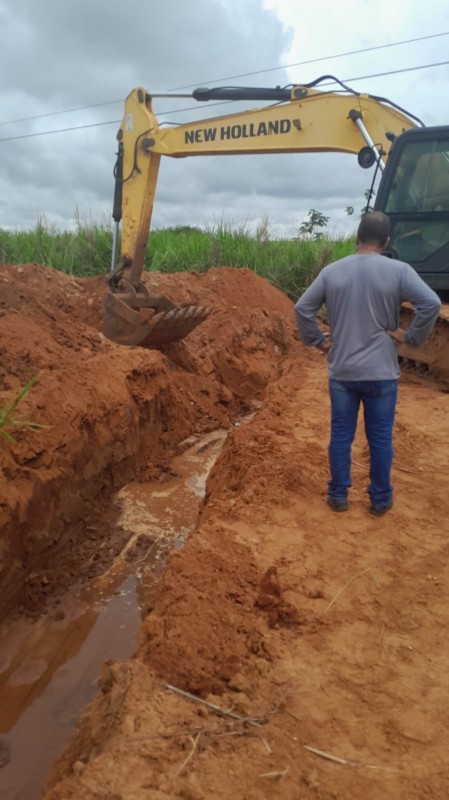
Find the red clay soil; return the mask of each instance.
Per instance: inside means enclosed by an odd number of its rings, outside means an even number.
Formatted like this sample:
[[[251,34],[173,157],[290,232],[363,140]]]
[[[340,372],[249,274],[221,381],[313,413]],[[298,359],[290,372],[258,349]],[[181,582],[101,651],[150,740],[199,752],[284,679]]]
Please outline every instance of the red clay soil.
[[[210,474],[198,524],[182,550],[171,554],[151,611],[144,612],[138,651],[132,661],[105,664],[97,694],[49,776],[44,800],[169,800],[259,800],[263,798],[330,800],[447,798],[449,791],[449,709],[447,704],[449,663],[449,505],[448,488],[449,394],[438,384],[405,372],[401,383],[395,432],[394,509],[382,519],[367,514],[367,451],[360,425],[353,451],[353,486],[349,511],[337,515],[326,506],[328,407],[325,358],[315,350],[307,350],[295,339],[291,301],[247,270],[217,268],[203,275],[154,276],[152,285],[180,303],[212,304],[216,313],[181,343],[159,351],[119,347],[100,335],[102,279],[76,280],[40,267],[0,267],[0,331],[1,339],[0,408],[34,375],[40,376],[19,407],[28,419],[50,426],[37,431],[13,430],[14,444],[0,443],[1,586],[3,609],[35,613],[56,599],[62,585],[79,580],[107,526],[95,528],[112,492],[132,479],[160,478],[189,435],[229,427],[223,450]],[[216,705],[222,712],[175,693],[167,683]],[[240,413],[257,409],[247,425],[233,426]],[[106,549],[110,559],[124,542],[111,541]]]

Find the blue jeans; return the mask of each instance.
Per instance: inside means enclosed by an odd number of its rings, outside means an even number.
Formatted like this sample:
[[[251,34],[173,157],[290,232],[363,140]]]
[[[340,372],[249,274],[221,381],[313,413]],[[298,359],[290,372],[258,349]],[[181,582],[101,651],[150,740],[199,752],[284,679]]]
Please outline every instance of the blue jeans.
[[[370,481],[368,492],[371,502],[379,507],[391,502],[393,489],[390,483],[390,474],[393,456],[392,433],[397,395],[398,380],[366,381],[339,381],[330,379],[329,386],[331,405],[331,434],[328,452],[331,478],[328,485],[328,496],[334,499],[345,499],[350,486],[351,448],[355,434],[360,403],[362,402],[364,410],[365,431],[370,453]]]

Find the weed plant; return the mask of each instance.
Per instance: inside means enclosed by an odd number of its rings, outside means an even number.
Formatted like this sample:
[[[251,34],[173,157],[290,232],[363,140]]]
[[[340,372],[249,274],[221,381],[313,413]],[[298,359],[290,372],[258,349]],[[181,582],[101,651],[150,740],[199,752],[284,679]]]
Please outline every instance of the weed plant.
[[[16,396],[10,404],[0,408],[0,439],[2,438],[11,444],[15,441],[10,431],[15,428],[24,428],[28,430],[35,430],[49,426],[44,425],[28,420],[21,414],[15,414],[18,405],[38,379],[35,375],[27,383]]]

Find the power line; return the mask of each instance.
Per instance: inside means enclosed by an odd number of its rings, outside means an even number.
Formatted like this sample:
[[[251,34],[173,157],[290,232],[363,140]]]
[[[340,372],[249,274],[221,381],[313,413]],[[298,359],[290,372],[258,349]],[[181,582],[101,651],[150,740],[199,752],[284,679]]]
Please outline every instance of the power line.
[[[338,58],[395,47],[449,35],[448,31],[380,45],[335,54],[297,62],[290,64],[224,77],[207,81],[208,84],[214,83],[276,71],[282,69],[288,69],[293,67],[317,63]],[[6,125],[31,121],[57,115],[95,108],[118,103],[123,103],[123,99],[101,102],[93,104],[85,105],[63,110],[51,112],[0,122],[0,127]],[[174,88],[167,91],[173,92],[188,88],[194,88],[199,84],[197,83]],[[5,141],[10,139],[0,139],[0,141]]]
[[[0,122],[0,126],[1,126],[35,120],[47,117],[65,114],[83,110],[86,110],[113,104],[122,103],[124,99],[117,99],[119,100],[108,101],[87,105],[80,106],[68,109],[57,111],[49,112],[31,116],[16,119],[2,122]]]
[[[17,135],[9,137],[0,138],[0,142],[5,142],[42,136],[52,134],[84,129],[121,123],[121,118],[116,120],[112,120],[75,126],[72,126],[65,128],[20,135]],[[183,108],[165,112],[164,115],[185,112],[183,111],[193,110],[198,108],[198,104]],[[209,103],[208,107],[220,106],[225,105],[232,101]]]
[[[225,77],[208,81],[207,83],[215,83],[274,71],[282,69],[288,69],[293,67],[317,63],[333,59],[394,47],[406,44],[449,35],[449,31],[443,32],[381,45],[350,51],[313,59],[305,60],[289,64]],[[167,91],[177,91],[189,88],[194,88],[199,84],[191,84],[178,87]]]
[[[32,138],[47,135],[84,129],[108,125],[115,124],[120,124],[121,120],[109,120],[111,121],[100,122],[59,129],[32,133],[3,138],[0,138],[0,142],[5,142],[28,138]]]
[[[112,120],[108,121],[94,123],[47,131],[38,132],[10,137],[0,138],[0,142],[4,142],[36,137],[53,134],[103,126],[114,124],[120,124],[121,120]],[[430,64],[394,70],[362,76],[353,77],[342,80],[342,83],[356,82],[362,80],[367,80],[373,78],[389,76],[413,71],[417,71],[449,64],[449,60],[445,61]],[[164,112],[164,116],[171,114],[180,113],[198,108],[198,104],[180,109],[174,109],[170,111]],[[210,104],[208,104],[208,107],[228,105],[231,101],[226,101]],[[330,81],[321,85],[331,85],[336,82]]]
[[[429,68],[441,66],[449,64],[449,60],[445,61],[437,62],[431,64],[423,65],[415,67],[403,68],[396,70],[392,70],[380,73],[368,75],[349,78],[343,80],[342,83],[354,82],[367,79],[387,76],[399,74],[413,71],[422,70]],[[333,81],[329,81],[329,85],[333,83]]]

